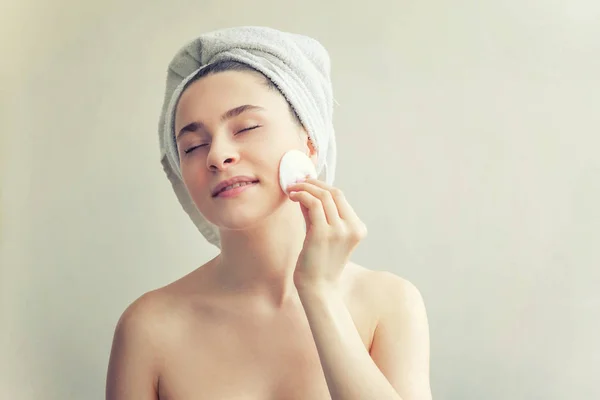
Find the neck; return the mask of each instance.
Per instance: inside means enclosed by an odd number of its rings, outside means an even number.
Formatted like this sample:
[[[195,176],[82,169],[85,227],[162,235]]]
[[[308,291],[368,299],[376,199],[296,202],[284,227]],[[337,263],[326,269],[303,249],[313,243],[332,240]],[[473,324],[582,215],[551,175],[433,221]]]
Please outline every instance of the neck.
[[[221,230],[221,252],[217,258],[219,280],[221,287],[250,295],[268,303],[273,306],[279,307],[295,296],[296,290],[293,280],[293,276],[297,260],[305,239],[305,221],[297,203],[288,202],[259,224],[251,228],[243,230]]]

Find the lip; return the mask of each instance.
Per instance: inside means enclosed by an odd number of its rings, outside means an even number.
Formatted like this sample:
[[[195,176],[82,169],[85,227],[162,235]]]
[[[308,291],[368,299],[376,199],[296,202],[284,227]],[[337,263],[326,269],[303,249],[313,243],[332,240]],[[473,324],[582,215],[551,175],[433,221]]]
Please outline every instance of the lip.
[[[258,179],[252,177],[246,176],[237,176],[230,179],[221,182],[213,189],[212,193],[212,197],[214,197],[218,196],[221,191],[226,187],[233,184],[237,183],[246,182],[252,182],[257,183]]]
[[[250,188],[258,184],[259,183],[252,183],[242,186],[241,186],[221,192],[214,197],[217,198],[230,198],[238,196],[240,194]]]

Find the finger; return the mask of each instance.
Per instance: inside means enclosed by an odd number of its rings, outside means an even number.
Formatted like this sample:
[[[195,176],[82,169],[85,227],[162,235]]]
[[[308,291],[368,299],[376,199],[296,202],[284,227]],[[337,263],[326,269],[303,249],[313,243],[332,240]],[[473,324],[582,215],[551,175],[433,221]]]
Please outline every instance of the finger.
[[[310,188],[312,185],[319,188],[327,194],[327,198],[331,199],[335,205],[336,210],[340,219],[336,221],[340,225],[336,225],[339,227],[343,225],[350,230],[345,231],[358,242],[368,235],[366,226],[357,215],[346,199],[342,191],[323,182],[318,180],[309,178],[305,182],[296,184],[297,188],[302,187]]]
[[[296,191],[290,193],[290,199],[298,202],[308,210],[308,214],[310,226],[307,229],[311,227],[315,229],[321,229],[328,226],[328,224],[326,216],[320,200],[307,191]]]
[[[305,181],[310,183],[320,188],[329,192],[336,205],[337,210],[340,218],[349,222],[360,221],[356,213],[347,200],[343,192],[338,188],[329,185],[324,182],[317,179],[309,178]]]
[[[321,201],[322,205],[328,224],[334,226],[341,222],[341,217],[339,214],[337,205],[330,192],[311,183],[307,182],[301,182],[289,187],[293,191],[306,191]]]

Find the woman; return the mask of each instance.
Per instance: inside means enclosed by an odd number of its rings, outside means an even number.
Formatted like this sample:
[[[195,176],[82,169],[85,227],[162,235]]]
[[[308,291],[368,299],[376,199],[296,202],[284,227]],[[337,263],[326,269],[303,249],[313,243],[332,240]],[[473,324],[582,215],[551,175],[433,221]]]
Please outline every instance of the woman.
[[[416,287],[391,273],[373,271],[349,261],[350,254],[367,231],[339,189],[321,179],[308,179],[289,188],[289,194],[280,189],[278,167],[283,154],[292,149],[306,153],[322,173],[328,161],[324,155],[333,133],[320,136],[330,122],[328,62],[324,53],[287,48],[281,40],[299,41],[323,49],[311,39],[264,28],[232,28],[195,44],[200,53],[192,56],[201,66],[189,74],[178,72],[177,89],[168,89],[164,112],[165,139],[173,149],[166,170],[176,190],[182,187],[198,214],[194,215],[179,191],[179,199],[203,234],[222,249],[219,255],[186,276],[162,288],[144,294],[127,308],[117,324],[109,363],[106,396],[109,400],[150,399],[320,399],[375,400],[390,399],[417,400],[430,399],[429,372],[429,337],[425,307]],[[212,39],[222,57],[205,57]],[[320,71],[321,82],[296,78]],[[216,227],[216,236],[210,236],[209,227]],[[299,51],[299,55],[290,58],[290,51]],[[283,62],[279,64],[269,57],[279,57]],[[240,47],[248,51],[238,58]],[[189,47],[178,55],[191,53]]]

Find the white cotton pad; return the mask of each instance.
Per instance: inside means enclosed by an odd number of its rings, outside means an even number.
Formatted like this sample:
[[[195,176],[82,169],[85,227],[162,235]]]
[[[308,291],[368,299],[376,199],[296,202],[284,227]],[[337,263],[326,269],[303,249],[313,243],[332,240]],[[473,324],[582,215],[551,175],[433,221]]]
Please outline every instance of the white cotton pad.
[[[298,150],[290,150],[284,154],[280,162],[279,169],[279,175],[280,185],[283,191],[287,194],[287,187],[301,179],[308,177],[317,178],[317,173],[314,165],[310,158],[304,153]]]

